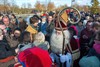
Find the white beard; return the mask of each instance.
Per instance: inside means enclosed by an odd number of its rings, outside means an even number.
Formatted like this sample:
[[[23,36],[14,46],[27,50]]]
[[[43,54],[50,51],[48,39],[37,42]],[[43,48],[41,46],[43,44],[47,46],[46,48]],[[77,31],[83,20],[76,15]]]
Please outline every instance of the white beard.
[[[62,31],[59,31],[60,34],[58,34],[57,35],[56,30],[54,30],[51,36],[50,44],[51,46],[51,51],[55,53],[60,53],[61,55],[62,51],[63,41],[63,36]],[[64,48],[66,48],[66,45],[69,43],[70,39],[70,34],[68,30],[66,30],[64,31],[65,37],[65,44]]]

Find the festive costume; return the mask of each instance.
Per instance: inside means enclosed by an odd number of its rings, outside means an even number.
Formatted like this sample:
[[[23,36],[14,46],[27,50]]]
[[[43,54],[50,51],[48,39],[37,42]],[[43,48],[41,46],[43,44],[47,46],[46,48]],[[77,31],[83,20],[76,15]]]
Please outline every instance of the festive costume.
[[[57,66],[58,67],[60,67],[61,63],[65,63],[67,65],[63,67],[70,67],[72,62],[72,57],[71,53],[67,53],[64,55],[62,55],[63,43],[63,35],[59,25],[58,22],[54,22],[57,24],[55,24],[55,28],[51,36],[50,42],[51,48],[52,53],[50,55],[51,57],[53,62],[56,62]],[[70,34],[68,30],[67,29],[67,25],[66,25],[62,22],[60,22],[65,36],[64,50],[65,51],[67,46],[68,46],[70,39]],[[59,61],[59,59],[60,59],[60,60]]]

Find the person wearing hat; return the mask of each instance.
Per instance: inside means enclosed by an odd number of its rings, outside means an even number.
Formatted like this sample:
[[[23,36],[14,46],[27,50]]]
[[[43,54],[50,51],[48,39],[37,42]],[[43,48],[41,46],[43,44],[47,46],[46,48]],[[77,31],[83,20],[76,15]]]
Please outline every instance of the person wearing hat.
[[[70,40],[70,33],[67,28],[67,23],[65,23],[62,21],[60,21],[60,23],[61,25],[65,36],[64,49],[63,48],[63,36],[62,31],[58,22],[56,18],[55,23],[55,28],[52,33],[50,41],[50,46],[51,52],[50,56],[51,56],[53,62],[55,63],[55,61],[58,67],[62,67],[60,66],[62,62],[63,63],[64,63],[67,65],[63,67],[70,67],[72,63],[72,56],[70,52],[70,51],[66,53],[65,54],[66,48],[69,44]],[[62,49],[64,50],[64,54],[62,54]],[[68,50],[69,50],[69,49],[68,48]],[[59,59],[60,59],[60,60],[59,61]]]
[[[78,36],[78,31],[76,27],[77,26],[72,25],[74,26],[70,26],[68,29],[70,32],[71,36],[70,40],[70,44],[72,52],[73,60],[73,66],[76,67],[78,66],[78,62],[80,57],[80,49],[79,40],[77,34]]]

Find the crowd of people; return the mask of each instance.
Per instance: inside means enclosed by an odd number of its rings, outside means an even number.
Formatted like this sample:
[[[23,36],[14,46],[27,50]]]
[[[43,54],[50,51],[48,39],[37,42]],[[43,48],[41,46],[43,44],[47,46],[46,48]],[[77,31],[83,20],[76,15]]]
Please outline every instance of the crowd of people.
[[[80,12],[81,14],[81,20],[76,24],[66,23],[66,24],[61,21],[60,22],[62,26],[62,28],[61,29],[56,17],[57,17],[56,13],[54,12],[49,12],[48,14],[44,14],[40,16],[36,15],[34,15],[29,18],[29,21],[27,21],[22,17],[17,17],[13,14],[0,14],[0,67],[100,67],[100,15],[99,13],[95,14],[93,14],[89,12]],[[62,29],[63,29],[63,30],[65,37],[64,36],[63,38]],[[64,50],[63,47],[63,45],[64,46]],[[61,53],[64,52],[64,54]],[[63,39],[64,38],[65,38],[65,40]],[[64,42],[64,45],[63,44]]]

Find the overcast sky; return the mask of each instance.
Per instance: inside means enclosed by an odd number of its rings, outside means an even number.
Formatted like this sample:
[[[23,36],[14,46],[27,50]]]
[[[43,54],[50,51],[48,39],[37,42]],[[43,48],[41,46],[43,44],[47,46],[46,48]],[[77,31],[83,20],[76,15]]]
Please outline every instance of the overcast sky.
[[[71,6],[71,0],[15,0],[16,4],[20,6],[21,8],[22,6],[22,4],[25,3],[25,4],[29,3],[33,6],[31,7],[34,7],[34,4],[38,1],[39,1],[44,4],[51,1],[52,2],[54,2],[57,7],[61,5],[67,4],[65,5]],[[91,0],[74,0],[76,1],[72,4],[76,3],[80,5],[86,5],[86,4],[90,5]],[[100,0],[99,1],[100,3]]]

